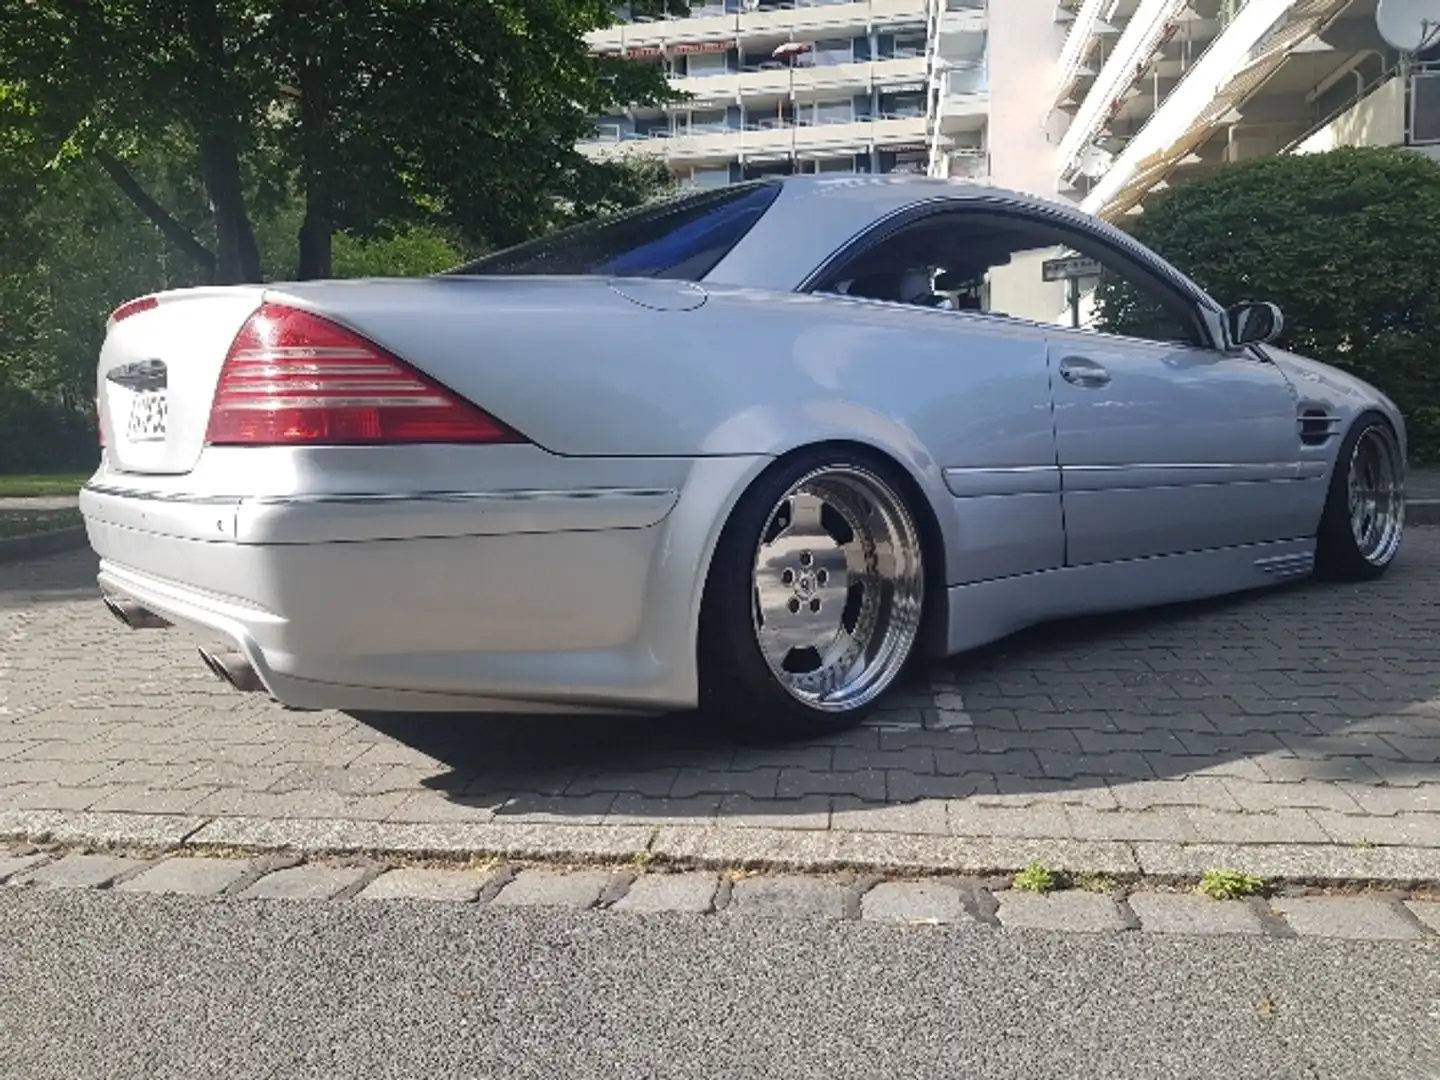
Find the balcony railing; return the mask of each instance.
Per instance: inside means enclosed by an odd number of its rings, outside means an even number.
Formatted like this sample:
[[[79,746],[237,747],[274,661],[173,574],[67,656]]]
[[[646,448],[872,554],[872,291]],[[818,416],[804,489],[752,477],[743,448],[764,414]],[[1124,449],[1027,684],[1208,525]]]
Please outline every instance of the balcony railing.
[[[774,59],[758,60],[742,63],[734,68],[716,68],[671,75],[677,79],[701,79],[756,72],[822,72],[828,69],[864,64],[921,59],[925,57],[924,47],[897,47],[891,53],[864,59],[854,57],[812,58],[801,57],[792,63]]]
[[[988,74],[987,65],[982,61],[951,61],[944,65],[944,92],[947,97],[969,97],[987,92],[988,88]]]
[[[928,0],[785,0],[759,6],[731,4],[728,11],[715,6],[695,6],[689,15],[662,15],[621,21],[618,25],[586,35],[591,47],[602,51],[653,50],[680,44],[714,40],[731,35],[738,39],[760,35],[802,34],[820,36],[827,33],[842,33],[846,28],[860,29],[921,22],[924,16]],[[979,0],[957,0],[966,4]]]
[[[760,95],[787,96],[850,87],[865,89],[896,83],[923,83],[927,75],[927,62],[923,55],[817,64],[808,66],[791,66],[774,60],[741,65],[738,70],[722,70],[672,77],[672,84],[706,102]]]
[[[733,18],[782,12],[804,11],[816,8],[833,8],[845,6],[872,6],[861,0],[797,0],[730,0],[724,3],[691,3],[688,12],[674,13],[670,12],[636,13],[628,5],[613,9],[618,23],[632,25],[675,22],[693,19]],[[987,0],[945,0],[948,10],[984,10]],[[896,6],[893,0],[882,0],[881,7],[892,8]],[[923,7],[924,0],[906,6]]]
[[[617,124],[598,124],[596,135],[587,142],[641,142],[658,139],[671,139],[697,135],[735,135],[744,132],[769,131],[833,127],[860,124],[874,124],[895,121],[923,120],[925,116],[924,108],[887,111],[870,115],[830,116],[777,116],[747,117],[738,123],[696,123],[640,131],[628,130]]]
[[[924,115],[888,114],[867,117],[805,118],[785,117],[755,118],[736,126],[709,125],[635,133],[610,125],[582,145],[601,158],[633,153],[648,153],[673,160],[740,157],[778,153],[800,153],[851,148],[859,152],[884,143],[924,143],[926,124]]]
[[[989,154],[986,149],[979,147],[957,147],[947,153],[947,176],[954,179],[981,180],[989,180]]]

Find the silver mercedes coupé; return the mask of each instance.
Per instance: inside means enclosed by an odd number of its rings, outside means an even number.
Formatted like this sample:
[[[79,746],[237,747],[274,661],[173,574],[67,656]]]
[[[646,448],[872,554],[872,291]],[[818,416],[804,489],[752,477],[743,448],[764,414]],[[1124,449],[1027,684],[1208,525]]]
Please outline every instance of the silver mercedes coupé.
[[[1042,620],[1244,591],[1314,574],[1361,580],[1384,572],[1402,542],[1405,426],[1392,402],[1356,377],[1274,347],[1281,313],[1263,302],[1225,308],[1125,233],[1071,209],[992,188],[891,176],[789,178],[707,190],[533,241],[436,277],[184,289],[136,299],[112,314],[97,373],[104,459],[80,498],[107,606],[134,629],[181,625],[215,642],[200,653],[220,678],[293,707],[396,710],[667,711],[706,705],[777,728],[810,732],[851,723],[884,693],[914,654],[953,655]]]

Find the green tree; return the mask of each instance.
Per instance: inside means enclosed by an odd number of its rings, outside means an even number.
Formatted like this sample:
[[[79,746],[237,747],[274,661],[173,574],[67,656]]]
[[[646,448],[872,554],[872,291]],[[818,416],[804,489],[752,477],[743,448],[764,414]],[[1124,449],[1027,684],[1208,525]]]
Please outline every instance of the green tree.
[[[440,224],[458,229],[469,245],[505,244],[565,220],[644,197],[634,169],[591,162],[574,148],[593,117],[630,102],[653,102],[672,96],[658,70],[634,62],[591,55],[583,36],[613,19],[605,0],[162,0],[14,0],[0,9],[0,76],[7,80],[6,125],[25,134],[45,162],[90,157],[177,250],[218,282],[258,281],[263,271],[256,209],[280,205],[289,190],[303,207],[298,238],[298,276],[326,276],[332,272],[336,231],[383,236],[407,224]],[[211,243],[156,193],[155,180],[136,166],[162,151],[171,168],[204,190]]]
[[[1223,303],[1266,299],[1281,306],[1287,323],[1281,346],[1352,371],[1389,394],[1407,416],[1413,460],[1440,460],[1440,165],[1408,150],[1346,148],[1323,154],[1275,156],[1238,164],[1156,196],[1128,228],[1136,238],[1170,260]],[[1112,282],[1103,284],[1097,297],[1100,322],[1122,332],[1134,332],[1148,315],[1145,305],[1131,292]]]
[[[153,289],[197,283],[202,272],[189,260],[175,254],[157,230],[126,199],[98,165],[38,172],[43,184],[30,182],[36,165],[25,145],[11,138],[0,158],[0,385],[0,472],[83,467],[93,463],[96,450],[90,411],[95,385],[95,365],[108,313],[120,302]],[[184,215],[204,213],[203,203],[185,190],[158,187]]]

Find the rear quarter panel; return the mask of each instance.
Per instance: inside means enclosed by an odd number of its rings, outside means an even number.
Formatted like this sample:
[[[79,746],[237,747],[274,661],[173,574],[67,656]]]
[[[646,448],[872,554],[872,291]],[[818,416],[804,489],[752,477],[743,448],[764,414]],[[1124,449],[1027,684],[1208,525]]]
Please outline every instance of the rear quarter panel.
[[[1012,351],[1042,348],[1034,331],[1008,321],[838,298],[709,285],[704,304],[667,311],[633,302],[597,279],[450,279],[377,283],[320,283],[272,292],[266,299],[298,303],[345,322],[459,392],[549,451],[562,455],[690,457],[779,453],[829,437],[859,439],[918,462],[935,454],[973,465],[1027,464],[1037,447],[1006,434],[1012,423],[993,398],[1011,393]],[[646,282],[649,293],[668,286],[688,297],[694,285]],[[1043,391],[1032,406],[1049,409]]]
[[[650,282],[644,307],[596,279],[450,279],[385,284],[383,288],[315,286],[290,295],[342,320],[451,386],[552,453],[563,457],[664,458],[771,457],[828,440],[872,446],[904,467],[933,508],[949,555],[948,583],[1057,566],[1060,548],[1058,473],[1053,490],[1025,499],[958,499],[947,486],[945,471],[1055,467],[1045,342],[1035,328],[1003,319],[837,298],[708,285],[705,303],[693,306],[693,286]],[[663,310],[657,290],[676,289],[676,310]],[[722,518],[736,492],[712,507]],[[992,513],[1002,503],[1019,512]]]

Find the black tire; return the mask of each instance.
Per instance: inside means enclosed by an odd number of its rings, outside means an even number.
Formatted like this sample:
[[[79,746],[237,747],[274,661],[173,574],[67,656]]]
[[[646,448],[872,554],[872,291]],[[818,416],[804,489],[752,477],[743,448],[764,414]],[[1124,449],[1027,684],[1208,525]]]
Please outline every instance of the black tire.
[[[750,735],[784,739],[805,737],[843,730],[856,724],[900,677],[913,656],[924,614],[924,556],[921,524],[898,469],[882,456],[857,449],[819,447],[784,459],[758,478],[737,503],[722,533],[708,576],[700,623],[699,646],[702,709],[714,720]],[[838,617],[843,628],[845,615],[877,602],[883,612],[866,631],[830,641],[874,639],[881,618],[891,619],[899,644],[885,647],[883,667],[876,661],[875,683],[865,685],[853,707],[833,697],[821,708],[789,690],[762,649],[762,582],[773,605],[777,587],[795,591],[784,603],[795,619],[815,622]],[[824,564],[839,566],[834,551],[800,552],[771,548],[763,571],[756,566],[763,547],[792,534],[789,525],[779,530],[802,498],[816,504],[815,490],[834,492],[848,517],[840,519],[834,506],[824,506],[842,535],[849,530],[851,554],[864,548],[864,539],[893,518],[897,538],[890,547],[907,554],[890,559],[888,565],[908,571],[886,582],[883,559],[866,560],[873,577],[855,575],[847,561],[827,580]],[[872,502],[859,492],[826,485],[848,475],[882,486]],[[791,654],[811,652],[821,668],[835,647],[792,650]],[[794,606],[814,588],[815,616]],[[791,680],[820,676],[802,671],[787,673]],[[821,609],[819,595],[828,581],[827,608]],[[786,612],[772,607],[777,629]],[[817,570],[806,572],[799,561],[809,558]],[[857,626],[873,621],[856,613]],[[861,516],[865,519],[857,529],[849,529]],[[775,575],[789,572],[790,581]]]
[[[1365,413],[1358,418],[1344,438],[1337,455],[1317,536],[1316,559],[1316,576],[1324,579],[1342,581],[1364,581],[1380,577],[1394,560],[1403,536],[1404,514],[1403,480],[1404,466],[1395,432],[1388,420],[1376,413]],[[1365,474],[1368,455],[1376,450],[1389,455],[1393,495],[1377,504],[1377,509],[1367,518],[1362,510],[1362,521],[1378,521],[1380,512],[1390,515],[1379,527],[1385,534],[1362,545],[1352,518],[1350,492],[1352,472]],[[1357,460],[1357,449],[1364,441],[1365,449]]]

